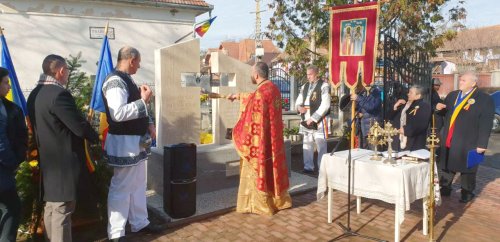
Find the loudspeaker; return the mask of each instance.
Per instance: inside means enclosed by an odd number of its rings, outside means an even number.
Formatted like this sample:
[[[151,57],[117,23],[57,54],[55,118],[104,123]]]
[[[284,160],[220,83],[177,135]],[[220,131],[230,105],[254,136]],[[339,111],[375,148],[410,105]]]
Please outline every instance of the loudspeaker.
[[[195,178],[197,174],[196,163],[196,145],[192,143],[189,144],[185,143],[180,144],[164,146],[164,169],[170,169],[163,172],[165,173],[169,173],[170,179],[174,181],[178,180],[182,180],[191,179]]]
[[[196,179],[190,180],[192,181],[174,182],[172,181],[170,185],[171,187],[171,197],[170,201],[171,203],[169,211],[165,211],[173,218],[183,218],[191,216],[195,214],[196,210]]]
[[[182,143],[164,147],[164,188],[163,199],[164,211],[173,218],[181,218],[193,215],[196,211],[196,145]]]

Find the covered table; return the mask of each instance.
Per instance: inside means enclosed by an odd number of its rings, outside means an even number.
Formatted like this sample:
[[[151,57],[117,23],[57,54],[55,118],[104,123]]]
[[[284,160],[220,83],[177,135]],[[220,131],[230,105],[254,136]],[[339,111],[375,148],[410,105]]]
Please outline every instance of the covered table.
[[[360,198],[363,197],[380,200],[388,203],[395,204],[395,241],[399,241],[400,226],[404,219],[405,211],[410,210],[410,204],[416,200],[428,197],[429,185],[429,162],[396,164],[386,164],[381,161],[370,160],[373,151],[361,149],[353,149],[351,154],[352,160],[351,169],[353,172],[351,178],[351,194],[357,197],[357,210],[360,214]],[[332,155],[326,154],[322,157],[318,180],[318,185],[317,196],[318,200],[323,198],[326,192],[328,192],[328,223],[332,222],[332,193],[334,189],[347,193],[348,183],[348,150],[336,152]],[[427,222],[426,199],[424,199],[424,234],[427,230]]]

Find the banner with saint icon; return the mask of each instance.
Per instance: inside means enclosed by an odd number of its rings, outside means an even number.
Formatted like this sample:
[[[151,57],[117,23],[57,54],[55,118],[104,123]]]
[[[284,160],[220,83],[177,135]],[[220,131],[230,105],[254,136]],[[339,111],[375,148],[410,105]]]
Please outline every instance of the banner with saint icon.
[[[376,59],[376,52],[378,41],[378,19],[379,7],[378,2],[369,2],[365,3],[337,6],[330,8],[330,49],[330,80],[332,85],[336,90],[343,82],[351,89],[355,88],[358,80],[362,82],[365,87],[369,87],[374,81],[374,75]]]

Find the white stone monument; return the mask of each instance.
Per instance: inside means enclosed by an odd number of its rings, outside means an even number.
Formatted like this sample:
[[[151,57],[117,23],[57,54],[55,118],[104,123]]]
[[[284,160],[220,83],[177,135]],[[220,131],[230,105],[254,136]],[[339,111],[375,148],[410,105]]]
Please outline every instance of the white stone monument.
[[[201,121],[200,95],[201,91],[200,85],[193,85],[196,75],[200,70],[199,52],[200,54],[199,40],[196,39],[155,50],[155,109],[157,129],[157,147],[152,149],[152,156],[148,163],[148,174],[150,188],[160,195],[163,191],[163,146],[181,143],[197,143],[197,149],[198,189],[199,193],[212,191],[230,186],[237,186],[238,180],[230,176],[239,174],[239,157],[233,145],[231,140],[225,139],[227,129],[235,126],[239,116],[239,103],[221,99],[212,100],[212,123],[213,143],[200,145]],[[210,88],[210,92],[225,94],[254,91],[256,87],[250,80],[251,66],[220,53],[211,53],[211,72],[222,74],[227,77],[220,86]]]

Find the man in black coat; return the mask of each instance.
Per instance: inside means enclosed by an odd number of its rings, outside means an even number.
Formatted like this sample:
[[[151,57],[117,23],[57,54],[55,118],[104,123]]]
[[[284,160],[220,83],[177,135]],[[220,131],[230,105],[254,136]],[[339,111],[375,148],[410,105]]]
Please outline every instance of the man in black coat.
[[[493,123],[492,122],[494,114],[494,103],[492,98],[488,95],[477,90],[477,84],[478,78],[474,72],[466,72],[460,77],[459,90],[449,93],[445,99],[443,104],[437,104],[436,107],[444,117],[443,133],[441,143],[441,155],[439,165],[441,170],[440,174],[441,194],[445,196],[449,196],[452,190],[451,186],[455,173],[460,172],[461,178],[461,197],[460,202],[465,203],[470,201],[474,198],[473,190],[475,190],[477,166],[467,168],[467,159],[469,151],[475,151],[482,154],[486,151]]]
[[[42,65],[43,71],[37,86],[30,94],[27,103],[30,119],[36,136],[39,149],[43,188],[45,205],[44,214],[44,220],[46,236],[49,241],[71,241],[71,215],[74,211],[76,199],[76,190],[81,170],[85,168],[84,139],[94,142],[98,142],[98,136],[89,123],[82,117],[77,108],[73,97],[64,87],[68,81],[69,71],[65,59],[57,55],[49,55],[44,60]]]
[[[424,92],[424,88],[418,85],[414,85],[409,89],[408,96],[408,103],[403,99],[398,100],[394,106],[393,111],[388,117],[395,122],[395,127],[399,128],[400,135],[399,139],[395,139],[400,143],[395,145],[395,150],[408,150],[412,151],[426,148],[426,144],[427,130],[431,115],[431,106],[422,99],[422,96]]]
[[[0,241],[5,241],[12,242],[16,241],[17,232],[19,224],[19,219],[21,207],[19,197],[16,190],[15,172],[21,162],[25,161],[27,146],[27,131],[23,111],[14,103],[5,98],[10,89],[9,80],[9,74],[7,69],[0,67]]]
[[[431,106],[432,110],[436,110],[436,105],[439,103],[443,103],[443,101],[440,97],[438,92],[442,83],[439,78],[434,78],[432,79],[433,85],[433,87],[431,91]],[[443,117],[438,115],[436,115],[435,118],[435,128],[437,129],[438,135],[443,125]]]

